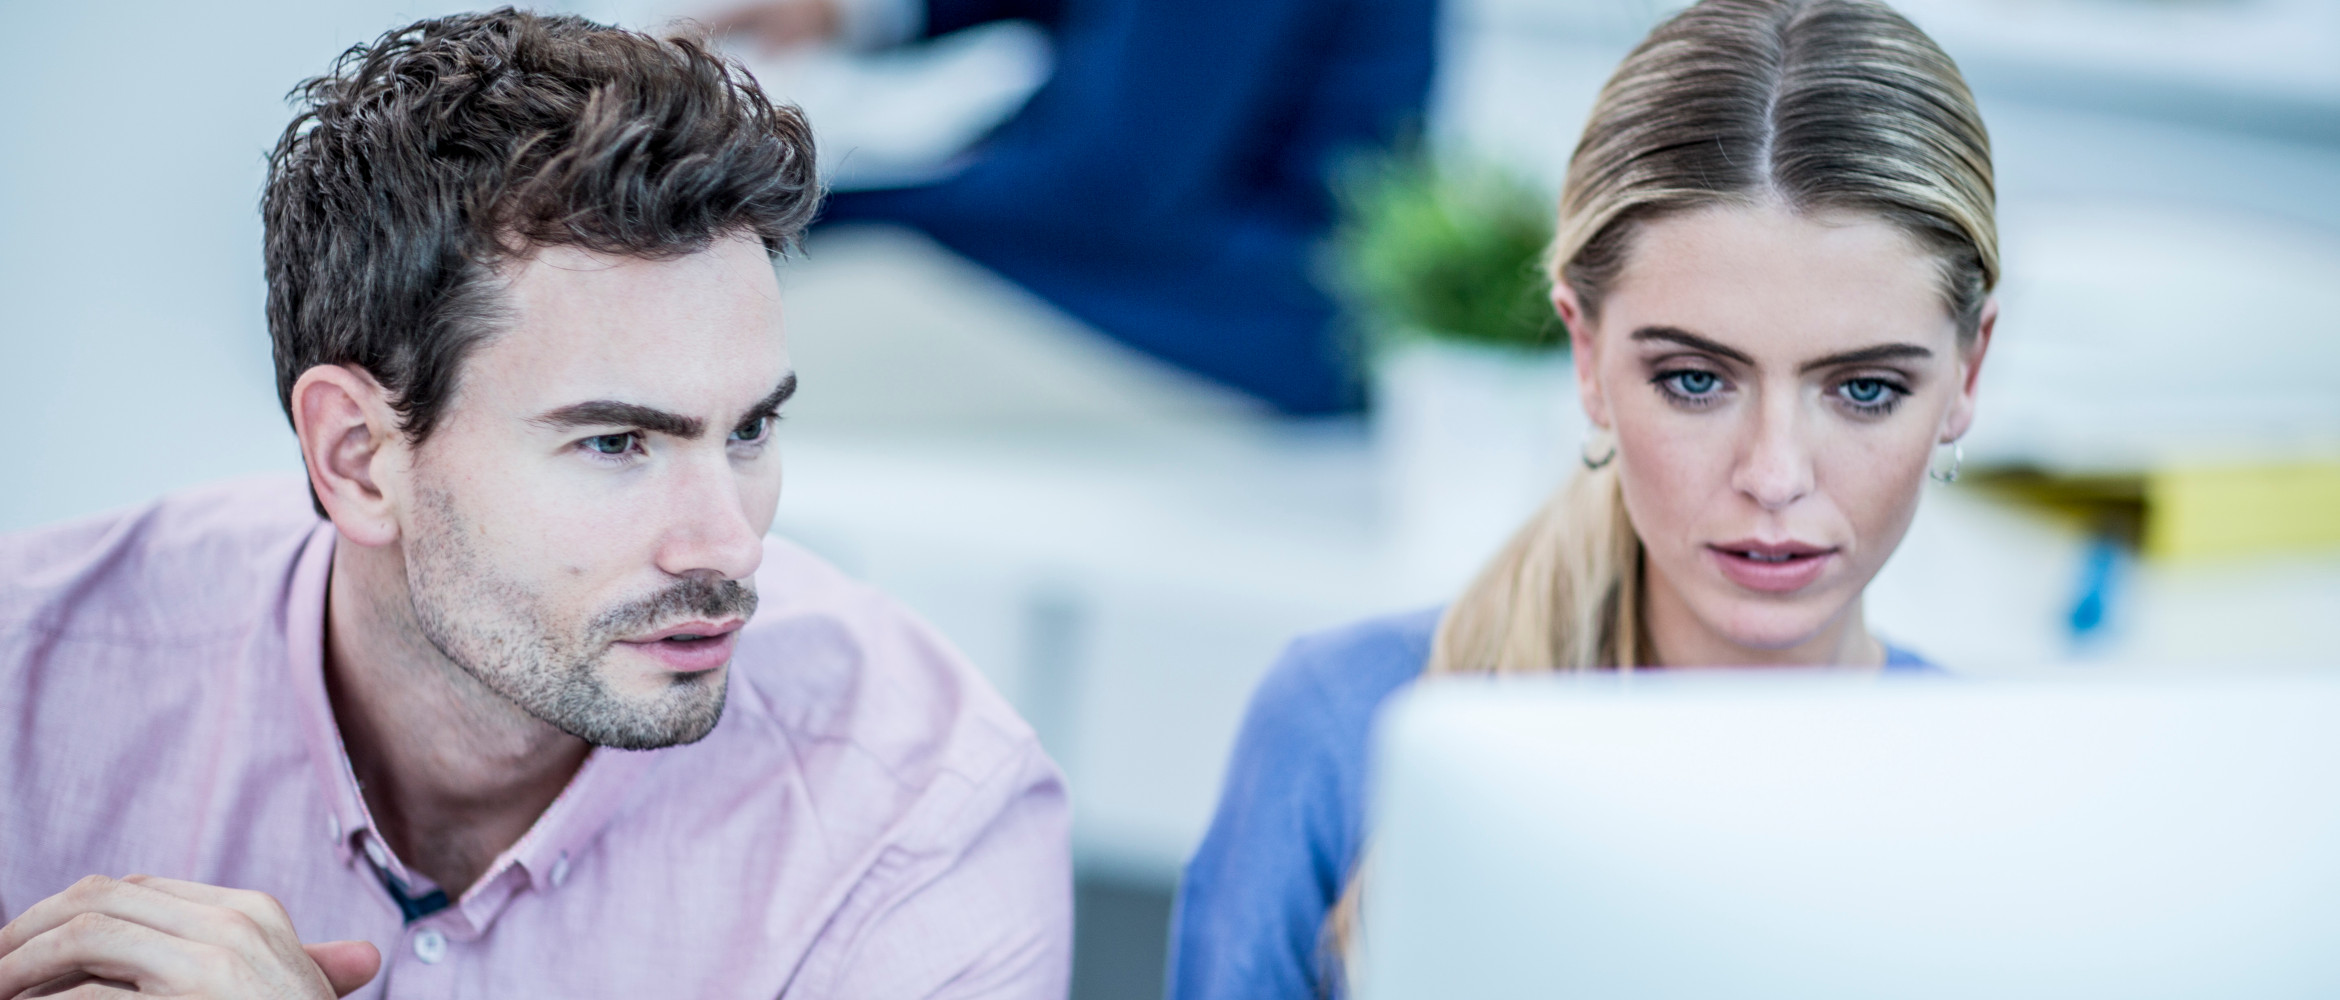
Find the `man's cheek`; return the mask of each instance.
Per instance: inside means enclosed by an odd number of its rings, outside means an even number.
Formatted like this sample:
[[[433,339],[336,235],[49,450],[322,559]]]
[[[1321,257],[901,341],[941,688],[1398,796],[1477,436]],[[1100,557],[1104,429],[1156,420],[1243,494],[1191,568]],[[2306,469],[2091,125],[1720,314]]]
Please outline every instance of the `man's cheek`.
[[[769,533],[771,525],[775,518],[781,498],[781,482],[775,477],[768,490],[750,502],[751,523],[757,527],[759,534]]]

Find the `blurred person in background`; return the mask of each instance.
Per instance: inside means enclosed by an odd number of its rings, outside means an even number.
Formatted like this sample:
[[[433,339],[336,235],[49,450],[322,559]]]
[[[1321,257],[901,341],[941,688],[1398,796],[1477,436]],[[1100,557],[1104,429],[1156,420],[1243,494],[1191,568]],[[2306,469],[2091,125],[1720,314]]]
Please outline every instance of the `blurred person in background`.
[[[913,226],[1122,342],[1298,415],[1337,412],[1359,402],[1354,361],[1338,334],[1335,305],[1316,282],[1315,248],[1335,221],[1332,174],[1349,155],[1389,148],[1419,126],[1432,74],[1437,14],[1435,0],[772,0],[719,13],[714,27],[779,48],[830,39],[870,47],[941,35],[998,19],[1026,19],[1046,26],[1058,40],[1055,73],[1020,114],[1001,127],[951,177],[921,186],[837,193],[823,221],[889,221]]]
[[[1959,70],[1928,36],[1875,0],[1705,0],[1661,25],[1624,61],[1601,94],[1566,173],[1553,252],[1553,305],[1570,330],[1583,402],[1594,428],[1579,475],[1523,528],[1450,607],[1367,622],[1295,641],[1257,690],[1240,734],[1215,820],[1181,884],[1169,981],[1172,1000],[1279,997],[1303,1000],[1336,991],[1370,881],[1362,867],[1364,761],[1374,708],[1417,677],[1702,666],[1827,666],[1924,670],[1919,657],[1883,643],[1864,626],[1861,594],[1910,526],[1927,478],[1952,478],[1996,316],[1997,246],[1990,142]]]
[[[772,428],[795,387],[772,262],[817,210],[814,149],[804,120],[698,44],[508,9],[420,22],[354,49],[297,91],[301,109],[273,152],[263,209],[277,383],[309,476],[200,488],[125,511],[0,539],[0,699],[10,718],[0,771],[0,997],[128,990],[192,997],[1063,997],[1070,967],[1069,813],[1060,777],[1025,724],[947,644],[895,603],[767,533],[782,485]],[[203,447],[202,427],[116,447]]]

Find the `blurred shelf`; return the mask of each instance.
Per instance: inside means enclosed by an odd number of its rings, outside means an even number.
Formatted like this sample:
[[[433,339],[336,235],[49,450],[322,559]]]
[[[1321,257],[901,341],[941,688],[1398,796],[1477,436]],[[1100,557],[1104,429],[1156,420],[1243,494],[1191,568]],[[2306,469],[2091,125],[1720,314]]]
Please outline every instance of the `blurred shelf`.
[[[1183,428],[802,434],[782,439],[789,477],[777,528],[906,601],[960,646],[1027,715],[1068,771],[1075,794],[1075,851],[1086,870],[1167,885],[1204,832],[1241,713],[1260,675],[1293,636],[1366,616],[1440,604],[1461,584],[1449,570],[1409,561],[1406,542],[1383,508],[1377,452],[1364,426],[1259,424]],[[1900,549],[1867,593],[1873,629],[1960,672],[1987,675],[2075,669],[2222,669],[2264,664],[2340,664],[2340,551],[2158,565],[2106,546],[2099,521],[1964,483],[1929,491]],[[2100,606],[2086,631],[2074,629],[2075,603],[2094,595]]]
[[[1895,5],[1952,53],[1978,91],[2324,144],[2340,143],[2340,6],[2321,0],[1901,0]]]
[[[1381,545],[1370,448],[1355,424],[1302,427],[863,433],[783,438],[789,477],[776,532],[797,539],[904,600],[959,645],[1033,723],[1073,780],[1076,850],[1083,867],[1153,884],[1172,880],[1208,821],[1223,764],[1251,689],[1285,643],[1296,635],[1373,614],[1435,604],[1448,583],[1408,577]]]

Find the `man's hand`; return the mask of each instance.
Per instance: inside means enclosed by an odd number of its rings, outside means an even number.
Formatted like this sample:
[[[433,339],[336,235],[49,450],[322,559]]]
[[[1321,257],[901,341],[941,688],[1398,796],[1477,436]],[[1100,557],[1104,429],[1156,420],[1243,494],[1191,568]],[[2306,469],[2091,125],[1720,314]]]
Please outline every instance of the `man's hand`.
[[[842,22],[836,0],[765,0],[731,8],[707,21],[714,33],[738,35],[753,40],[767,56],[784,49],[833,40],[839,33]]]
[[[0,998],[117,996],[124,991],[177,997],[270,1000],[316,1000],[343,996],[370,981],[380,967],[380,953],[369,942],[341,940],[303,947],[284,908],[268,894],[134,874],[120,881],[93,875],[31,907],[0,930]]]

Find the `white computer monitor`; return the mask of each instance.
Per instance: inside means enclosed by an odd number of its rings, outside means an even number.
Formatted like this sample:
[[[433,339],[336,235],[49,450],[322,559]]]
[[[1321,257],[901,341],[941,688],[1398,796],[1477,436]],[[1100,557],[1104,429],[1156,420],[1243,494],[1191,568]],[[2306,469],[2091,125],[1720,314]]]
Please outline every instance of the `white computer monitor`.
[[[1394,702],[1376,735],[1371,836],[1353,986],[1361,1000],[1452,998],[2208,998],[2340,997],[2340,677],[1989,682],[1715,672],[1704,675],[1427,684]]]

